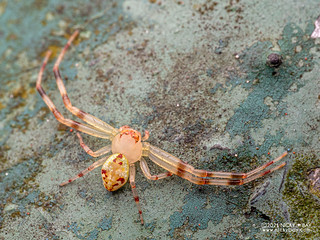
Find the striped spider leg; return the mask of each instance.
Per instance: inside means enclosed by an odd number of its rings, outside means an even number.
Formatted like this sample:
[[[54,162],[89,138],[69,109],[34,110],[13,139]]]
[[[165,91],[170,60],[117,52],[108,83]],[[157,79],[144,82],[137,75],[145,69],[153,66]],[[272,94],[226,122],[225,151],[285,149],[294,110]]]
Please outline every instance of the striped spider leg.
[[[271,165],[279,161],[283,158],[289,153],[285,152],[281,155],[275,159],[247,173],[220,172],[195,169],[194,167],[184,162],[170,154],[144,141],[143,146],[143,156],[149,157],[149,159],[162,168],[191,182],[200,185],[241,185],[252,181],[256,179],[281,168],[287,164],[285,162],[268,170],[262,171]]]
[[[93,157],[99,157],[112,152],[112,156],[105,156],[95,162],[87,168],[68,180],[60,184],[60,187],[70,183],[102,165],[101,174],[105,188],[110,191],[114,191],[120,188],[129,180],[142,225],[144,222],[135,183],[135,163],[140,161],[140,168],[147,179],[152,180],[157,180],[165,178],[175,174],[193,183],[200,185],[240,185],[247,183],[274,171],[284,166],[285,162],[268,170],[264,170],[287,155],[287,151],[277,158],[247,173],[216,172],[196,169],[168,153],[146,142],[149,136],[149,132],[145,130],[145,135],[142,139],[140,132],[133,129],[128,126],[123,126],[117,129],[97,118],[73,106],[68,96],[59,71],[59,66],[67,50],[79,32],[75,31],[71,36],[55,62],[53,70],[58,88],[65,106],[71,113],[82,120],[87,123],[81,123],[70,119],[66,119],[57,109],[52,101],[45,92],[41,85],[43,72],[51,54],[50,50],[47,53],[39,72],[36,87],[41,97],[55,117],[60,123],[90,135],[100,138],[110,140],[111,144],[104,147],[96,151],[92,151],[84,142],[79,132],[77,134],[80,145],[87,153]],[[149,168],[146,161],[143,157],[147,157],[152,161],[167,171],[157,175],[151,175]]]
[[[43,72],[50,56],[52,51],[48,51],[38,75],[36,87],[40,95],[43,99],[58,121],[68,126],[91,135],[102,138],[106,138],[112,140],[113,136],[117,134],[117,130],[101,120],[77,108],[72,105],[68,96],[59,71],[59,66],[67,50],[73,41],[79,33],[79,31],[75,31],[70,38],[58,57],[54,65],[53,70],[56,80],[56,82],[63,100],[65,107],[74,115],[78,117],[90,125],[84,124],[64,118],[61,113],[57,110],[55,106],[51,100],[46,94],[41,85],[42,78]]]

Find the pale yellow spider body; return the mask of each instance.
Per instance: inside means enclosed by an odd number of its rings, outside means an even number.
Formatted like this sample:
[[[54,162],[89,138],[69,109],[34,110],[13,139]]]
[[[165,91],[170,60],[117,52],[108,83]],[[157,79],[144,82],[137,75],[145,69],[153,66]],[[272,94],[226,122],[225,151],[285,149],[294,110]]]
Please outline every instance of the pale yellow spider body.
[[[113,153],[106,161],[103,165],[101,171],[103,183],[105,187],[108,191],[113,191],[117,190],[123,186],[127,182],[129,175],[129,166],[140,160],[142,156],[142,149],[141,136],[140,132],[130,128],[129,126],[124,126],[119,129],[121,133],[119,133],[113,138],[111,148]]]
[[[77,130],[77,135],[80,141],[81,146],[90,156],[97,157],[108,154],[111,150],[112,155],[103,157],[75,176],[67,181],[60,184],[61,187],[81,177],[103,164],[101,171],[103,183],[106,189],[110,191],[114,191],[120,188],[129,180],[135,201],[140,215],[141,223],[143,224],[143,218],[135,183],[135,163],[139,161],[141,170],[145,177],[151,180],[159,180],[173,175],[174,174],[191,182],[200,185],[221,185],[225,186],[234,185],[241,185],[247,183],[279,169],[286,165],[286,162],[266,170],[271,165],[283,159],[287,155],[287,151],[277,158],[269,162],[246,173],[211,171],[197,169],[165,151],[146,142],[149,136],[148,130],[142,139],[140,133],[128,126],[124,126],[119,129],[113,127],[92,115],[85,112],[72,105],[63,82],[59,69],[60,64],[66,51],[80,31],[76,31],[70,38],[68,42],[58,57],[53,69],[57,84],[65,106],[72,114],[78,117],[86,123],[81,123],[64,117],[58,110],[52,101],[41,86],[42,76],[45,67],[49,59],[51,52],[49,51],[44,60],[38,76],[36,87],[40,95],[58,121],[63,124]],[[112,144],[104,147],[94,152],[84,143],[79,131],[99,138],[111,140]],[[147,158],[167,171],[159,174],[152,175],[148,166],[147,161],[143,158]]]
[[[131,164],[132,164],[140,160],[140,159],[142,155],[142,149],[141,136],[140,132],[134,130],[127,126],[124,126],[119,129],[120,133],[116,135],[112,141],[112,151],[115,155],[115,153],[120,153],[124,155],[128,160],[130,165]]]

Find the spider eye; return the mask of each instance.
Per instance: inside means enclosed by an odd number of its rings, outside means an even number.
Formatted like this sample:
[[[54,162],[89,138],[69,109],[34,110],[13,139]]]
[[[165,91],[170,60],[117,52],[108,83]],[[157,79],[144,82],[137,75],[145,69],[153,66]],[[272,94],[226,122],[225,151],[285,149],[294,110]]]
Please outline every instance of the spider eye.
[[[108,191],[114,191],[120,188],[127,182],[129,175],[129,163],[125,156],[122,154],[117,153],[110,156],[103,165],[101,171],[101,172],[103,183],[105,187]]]
[[[130,129],[128,130],[123,130],[120,134],[120,138],[124,135],[129,135],[134,139],[136,143],[140,141],[141,140],[141,136],[140,135],[137,131]]]

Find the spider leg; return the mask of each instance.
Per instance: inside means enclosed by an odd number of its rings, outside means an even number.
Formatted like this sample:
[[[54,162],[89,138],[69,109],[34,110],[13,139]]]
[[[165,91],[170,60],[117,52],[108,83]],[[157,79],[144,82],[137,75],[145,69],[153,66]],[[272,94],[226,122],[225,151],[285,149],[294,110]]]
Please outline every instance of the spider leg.
[[[236,185],[242,185],[252,181],[256,179],[272,172],[281,168],[286,165],[286,163],[282,163],[282,164],[271,169],[252,176],[247,178],[241,179],[212,179],[195,176],[187,172],[182,172],[184,171],[179,170],[174,173],[175,174],[189,181],[198,185],[219,185],[223,186]]]
[[[254,175],[271,165],[279,161],[283,158],[289,153],[287,151],[285,152],[281,155],[275,159],[255,169],[251,171],[246,174],[246,178],[248,178]],[[285,165],[284,163],[283,167]],[[280,164],[279,166],[281,166]]]
[[[115,136],[118,132],[118,130],[101,120],[77,108],[72,105],[67,93],[66,89],[63,83],[59,69],[59,66],[67,50],[73,41],[77,36],[79,32],[80,31],[76,30],[69,39],[67,43],[61,52],[54,65],[53,70],[56,80],[56,82],[63,100],[65,106],[70,112],[84,121],[105,132],[111,135],[111,136]]]
[[[279,169],[285,166],[286,164],[286,162],[283,163],[271,169],[260,173],[255,175],[251,175],[251,176],[244,179],[243,180],[243,184],[250,182],[258,178],[270,173]]]
[[[145,132],[144,137],[140,140],[142,141],[146,141],[149,137],[149,131],[145,130]]]
[[[129,168],[129,179],[133,194],[134,199],[139,212],[141,223],[142,224],[144,224],[144,220],[143,219],[141,207],[139,202],[139,198],[137,192],[135,182],[135,168],[134,164],[131,164]]]
[[[107,153],[110,151],[110,146],[106,146],[96,151],[95,152],[90,149],[83,141],[82,137],[81,137],[80,133],[77,132],[77,137],[79,138],[80,144],[80,145],[86,152],[87,153],[93,157],[98,157]]]
[[[77,130],[88,134],[94,136],[107,139],[110,139],[110,135],[106,133],[105,133],[98,129],[89,125],[80,123],[69,119],[65,119],[62,114],[58,111],[51,99],[48,96],[44,90],[41,85],[42,77],[45,67],[51,54],[51,51],[48,51],[45,57],[42,65],[39,72],[37,81],[36,86],[37,89],[40,95],[50,110],[54,115],[57,120],[61,123]]]
[[[145,159],[143,158],[141,158],[140,161],[140,166],[143,173],[147,179],[152,180],[157,180],[162,179],[167,177],[172,176],[172,173],[168,171],[168,172],[163,173],[156,175],[151,175],[150,170]]]
[[[274,171],[284,166],[287,163],[282,163],[282,164],[271,169],[261,172],[263,170],[272,164],[280,160],[287,155],[287,151],[280,156],[272,161],[257,168],[250,172],[246,173],[220,172],[201,170],[196,169],[190,165],[185,163],[179,159],[164,151],[147,143],[143,143],[143,156],[148,156],[153,162],[172,173],[181,177],[187,180],[196,184],[202,185],[206,184],[213,185],[241,185],[256,179]],[[225,178],[223,179],[210,179],[210,177],[217,178]]]
[[[63,186],[74,181],[79,178],[84,176],[86,174],[98,167],[104,164],[104,163],[108,158],[110,156],[105,156],[107,157],[104,157],[95,162],[86,169],[80,172],[80,173],[66,181],[60,184],[60,186]],[[111,147],[110,145],[110,149],[111,151]]]

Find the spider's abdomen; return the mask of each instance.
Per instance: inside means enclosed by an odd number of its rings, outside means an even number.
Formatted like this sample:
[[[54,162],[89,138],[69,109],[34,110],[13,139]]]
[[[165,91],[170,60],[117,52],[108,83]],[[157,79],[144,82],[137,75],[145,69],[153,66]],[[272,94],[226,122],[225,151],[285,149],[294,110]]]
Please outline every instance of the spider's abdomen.
[[[126,156],[130,164],[135,163],[133,162],[139,161],[142,155],[142,151],[141,134],[137,131],[134,130],[130,128],[125,128],[125,129],[115,136],[112,142],[112,152],[115,153],[120,153]]]
[[[127,182],[129,175],[129,163],[125,156],[122,154],[117,153],[110,156],[104,164],[103,164],[101,172],[102,176],[103,183],[105,187],[108,191],[114,191],[120,188]]]

